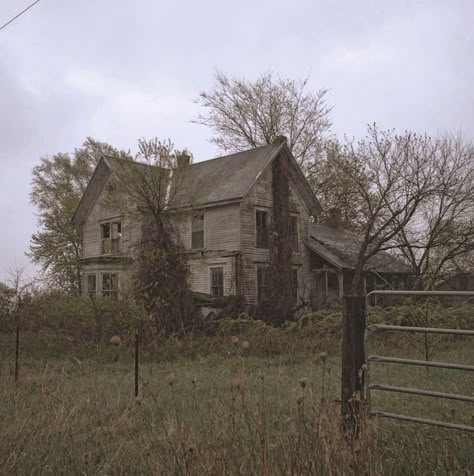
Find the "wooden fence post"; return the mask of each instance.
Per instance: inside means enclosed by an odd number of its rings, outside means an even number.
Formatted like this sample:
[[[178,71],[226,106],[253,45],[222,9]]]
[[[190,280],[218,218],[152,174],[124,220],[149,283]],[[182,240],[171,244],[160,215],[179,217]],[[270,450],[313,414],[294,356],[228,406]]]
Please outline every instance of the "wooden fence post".
[[[363,367],[366,362],[364,343],[364,336],[366,324],[366,305],[364,296],[344,296],[343,301],[343,329],[342,352],[341,395],[341,413],[343,417],[346,428],[354,429],[357,420],[359,416],[360,406],[360,400],[355,402],[354,397],[363,398],[364,380],[364,374]]]
[[[138,396],[139,388],[138,378],[139,374],[139,331],[137,330],[135,334],[135,347],[134,378],[134,383],[135,385],[134,392],[136,398]]]
[[[16,331],[15,352],[15,372],[14,376],[15,382],[18,382],[19,376],[19,350],[20,332],[20,328],[17,324]]]

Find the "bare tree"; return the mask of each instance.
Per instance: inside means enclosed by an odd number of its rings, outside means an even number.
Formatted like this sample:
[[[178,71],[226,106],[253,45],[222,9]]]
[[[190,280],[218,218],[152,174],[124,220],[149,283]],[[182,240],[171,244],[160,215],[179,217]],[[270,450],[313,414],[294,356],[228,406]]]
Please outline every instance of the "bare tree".
[[[365,215],[366,203],[360,193],[359,187],[366,189],[369,185],[369,179],[366,175],[367,170],[361,157],[355,154],[347,154],[343,145],[334,139],[326,141],[320,161],[307,171],[307,179],[310,184],[322,207],[322,219],[329,218],[336,210],[341,225],[354,231],[358,231]],[[341,168],[345,173],[341,174]]]
[[[422,289],[430,289],[449,274],[461,270],[460,261],[469,256],[474,250],[474,146],[460,137],[447,136],[435,141],[432,146],[431,171],[434,176],[435,186],[431,194],[421,203],[412,220],[401,226],[397,239],[400,249],[411,265],[417,276],[416,286]]]
[[[323,141],[331,126],[329,116],[331,108],[327,106],[326,99],[327,89],[321,89],[315,93],[307,91],[308,79],[298,80],[275,78],[271,72],[265,73],[253,82],[245,79],[231,78],[220,72],[216,72],[214,87],[208,92],[202,91],[197,101],[207,112],[200,115],[194,122],[211,128],[215,136],[211,139],[222,151],[236,151],[271,144],[278,135],[287,136],[289,147],[299,164],[306,169],[316,162],[321,150]]]
[[[352,180],[352,187],[363,206],[363,211],[360,215],[358,225],[361,238],[351,289],[353,293],[363,293],[363,274],[371,258],[381,251],[392,250],[398,246],[396,239],[400,233],[412,220],[422,204],[432,193],[435,185],[433,165],[431,161],[436,145],[430,137],[406,132],[401,135],[396,135],[392,132],[380,131],[375,124],[368,128],[367,138],[355,144],[349,143],[345,145],[343,154],[337,159],[340,172],[345,178]],[[351,165],[354,161],[364,165],[363,174],[354,174]]]

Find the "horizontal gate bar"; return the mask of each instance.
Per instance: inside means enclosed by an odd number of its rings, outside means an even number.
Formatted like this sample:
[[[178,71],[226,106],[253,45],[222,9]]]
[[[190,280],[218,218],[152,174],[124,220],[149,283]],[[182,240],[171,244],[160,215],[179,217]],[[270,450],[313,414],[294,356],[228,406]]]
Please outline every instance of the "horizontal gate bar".
[[[451,429],[455,429],[463,431],[474,432],[474,427],[472,426],[461,424],[457,424],[422,418],[409,416],[379,411],[371,411],[369,414],[370,416],[381,417],[400,420],[412,422],[428,424],[429,425],[443,427]]]
[[[377,390],[411,394],[425,396],[455,400],[470,402],[474,402],[474,397],[465,395],[447,393],[443,392],[432,391],[413,388],[393,386],[389,385],[379,384],[372,384],[367,387],[371,390]]]
[[[420,332],[429,333],[448,334],[459,335],[474,336],[474,330],[453,329],[439,328],[420,327],[400,326],[379,324],[375,324],[367,327],[370,331],[375,330],[401,331],[406,332]]]
[[[447,363],[441,362],[436,362],[416,360],[399,358],[379,356],[369,356],[367,360],[370,362],[391,363],[411,365],[427,367],[442,368],[460,370],[474,371],[474,366],[468,365]]]
[[[474,291],[419,291],[397,290],[376,290],[369,292],[366,296],[367,298],[374,295],[380,295],[403,296],[423,296],[427,297],[434,296],[443,297],[441,296],[462,297],[474,297]]]

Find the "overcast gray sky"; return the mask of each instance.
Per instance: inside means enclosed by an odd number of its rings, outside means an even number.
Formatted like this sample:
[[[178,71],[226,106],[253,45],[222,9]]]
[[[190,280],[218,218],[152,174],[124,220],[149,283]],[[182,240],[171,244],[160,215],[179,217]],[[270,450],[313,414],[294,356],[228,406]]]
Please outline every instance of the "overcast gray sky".
[[[34,208],[29,204],[31,170],[42,156],[71,151],[88,136],[134,151],[139,137],[170,137],[178,147],[191,149],[197,162],[219,155],[214,146],[208,142],[210,131],[189,122],[198,112],[193,101],[201,90],[211,87],[216,68],[227,74],[254,78],[269,68],[281,76],[295,78],[311,75],[310,88],[329,88],[328,100],[332,107],[333,133],[358,137],[363,134],[367,123],[376,122],[385,128],[410,129],[434,134],[445,131],[463,132],[468,139],[474,138],[474,34],[474,1],[358,0],[215,1],[99,0],[41,0],[36,6],[0,32],[0,212],[2,231],[0,235],[0,280],[5,279],[8,269],[29,263],[23,253],[28,249],[30,237],[37,227]],[[0,24],[6,23],[33,0],[0,0]],[[35,270],[30,264],[27,271],[32,274]]]

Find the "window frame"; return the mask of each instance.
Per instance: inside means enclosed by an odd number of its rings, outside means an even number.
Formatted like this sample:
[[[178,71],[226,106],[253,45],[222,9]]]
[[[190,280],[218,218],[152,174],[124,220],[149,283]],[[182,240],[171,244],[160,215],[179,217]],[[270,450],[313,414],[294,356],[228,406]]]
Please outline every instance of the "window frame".
[[[299,294],[299,268],[297,267],[293,267],[292,270],[292,279],[291,283],[292,289],[292,295],[296,303],[298,302]]]
[[[255,276],[256,298],[256,302],[259,306],[268,296],[268,276],[270,268],[268,264],[259,264],[255,266]],[[259,282],[259,273],[263,271],[264,281],[265,281],[263,287]],[[264,292],[260,291],[264,288]]]
[[[270,214],[269,210],[261,208],[255,208],[255,244],[256,248],[261,249],[270,249]],[[265,214],[265,226],[264,230],[266,233],[259,232],[259,220],[258,218],[259,214]]]
[[[205,223],[205,213],[202,211],[196,211],[198,212],[193,212],[191,216],[191,231],[190,235],[191,235],[190,241],[191,239],[191,244],[190,248],[193,250],[202,250],[206,248],[206,235],[205,228],[206,230]],[[199,233],[202,232],[202,247],[196,247],[194,242],[193,237],[195,233]],[[195,217],[199,215],[202,216],[202,230],[194,230]]]
[[[111,256],[123,253],[122,252],[123,240],[123,223],[121,219],[108,219],[110,220],[100,222],[99,230],[100,242],[100,256]],[[113,238],[114,232],[114,225],[118,225],[117,238]],[[108,237],[104,237],[104,228],[108,225]],[[119,244],[115,247],[114,242]]]
[[[120,292],[120,272],[100,272],[101,278],[100,282],[101,286],[101,293],[102,297],[105,297],[117,300],[119,296]],[[111,289],[104,289],[104,279],[106,276],[110,276]],[[116,290],[114,287],[113,277],[117,278],[116,279]]]
[[[217,264],[209,266],[209,294],[214,297],[221,297],[225,296],[225,268],[224,264]],[[213,289],[215,287],[220,288],[219,284],[216,287],[213,283],[213,272],[216,270],[221,270],[222,274],[222,294],[216,293],[218,294],[214,294]]]
[[[290,214],[289,219],[289,235],[291,251],[296,252],[298,252],[300,248],[299,245],[299,216],[296,214]],[[294,222],[295,226],[293,228],[293,224]]]
[[[98,282],[96,273],[86,273],[85,276],[85,289],[87,296],[91,297],[93,299],[97,296],[97,292],[98,292],[97,286]],[[94,289],[92,290],[89,285],[90,283],[90,278],[94,278]]]

